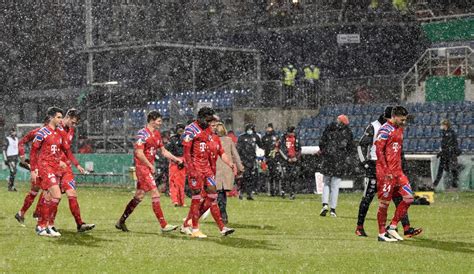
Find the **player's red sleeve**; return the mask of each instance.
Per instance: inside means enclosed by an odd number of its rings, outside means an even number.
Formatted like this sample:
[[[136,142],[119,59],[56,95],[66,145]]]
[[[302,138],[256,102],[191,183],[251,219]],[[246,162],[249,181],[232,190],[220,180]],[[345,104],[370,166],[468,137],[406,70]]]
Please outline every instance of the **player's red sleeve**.
[[[218,155],[221,156],[225,153],[225,151],[221,141],[220,138],[216,138],[217,143],[218,141],[219,146],[220,150],[219,148]]]
[[[36,169],[38,169],[38,158],[39,150],[42,144],[42,136],[41,136],[38,134],[36,134],[35,138],[33,141],[30,153],[30,166],[32,171]]]
[[[193,141],[190,136],[186,135],[185,134],[183,141],[183,156],[186,168],[187,174],[190,178],[196,178],[197,176],[197,172],[192,161],[192,157],[191,155],[192,151],[192,147]]]
[[[377,162],[381,164],[386,174],[387,173],[389,172],[388,164],[386,158],[386,146],[387,140],[385,139],[379,139],[375,142],[376,150]]]
[[[78,167],[79,166],[79,162],[78,161],[74,155],[71,149],[70,148],[66,150],[66,155],[67,159],[69,159],[74,165],[74,166]]]
[[[38,131],[38,129],[34,129],[29,132],[22,138],[21,139],[18,144],[19,154],[20,157],[25,155],[25,145],[29,143],[34,140],[36,132]]]

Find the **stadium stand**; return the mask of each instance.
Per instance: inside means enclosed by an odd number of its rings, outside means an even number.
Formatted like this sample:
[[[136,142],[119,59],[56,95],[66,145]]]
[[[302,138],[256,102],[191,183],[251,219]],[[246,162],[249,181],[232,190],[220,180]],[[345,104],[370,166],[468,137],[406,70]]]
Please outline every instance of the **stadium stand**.
[[[473,117],[474,107],[474,102],[466,101],[462,102],[428,103],[411,103],[406,105],[410,113],[414,118],[409,124],[405,132],[405,151],[409,153],[432,153],[439,150],[439,147],[441,138],[439,128],[440,119],[447,118],[452,121],[454,129],[458,135],[458,141],[463,152],[474,152],[474,144],[472,140],[474,136],[474,121]],[[323,130],[330,123],[334,121],[339,114],[345,114],[349,116],[350,124],[355,140],[360,139],[367,125],[374,120],[382,113],[385,106],[383,103],[376,106],[370,105],[339,105],[322,107],[320,113],[316,116],[302,119],[299,123],[297,129],[302,141],[302,145],[307,146],[317,146]]]

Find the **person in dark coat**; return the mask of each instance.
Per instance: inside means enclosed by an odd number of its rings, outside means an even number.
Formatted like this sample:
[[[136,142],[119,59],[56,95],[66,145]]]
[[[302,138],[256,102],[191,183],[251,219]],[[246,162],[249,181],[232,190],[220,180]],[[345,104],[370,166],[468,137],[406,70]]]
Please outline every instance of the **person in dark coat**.
[[[268,165],[268,169],[267,182],[268,188],[267,188],[269,195],[274,196],[278,194],[279,186],[279,176],[280,172],[278,170],[279,153],[277,151],[277,146],[279,142],[279,136],[275,132],[273,128],[273,124],[269,123],[266,129],[266,134],[262,138],[262,142],[266,164]]]
[[[257,134],[255,130],[255,125],[251,124],[247,124],[245,128],[245,133],[239,136],[238,140],[237,145],[238,154],[240,155],[242,163],[245,169],[241,181],[239,198],[242,199],[242,193],[246,191],[248,200],[254,200],[252,193],[255,189],[258,180],[257,157],[256,152],[257,146],[262,147],[261,139]]]
[[[457,158],[461,153],[458,145],[457,136],[453,129],[452,129],[450,121],[444,118],[441,122],[440,127],[442,135],[441,147],[441,151],[437,155],[438,158],[440,158],[440,162],[437,175],[432,185],[436,188],[440,181],[443,175],[444,170],[445,171],[452,174],[452,187],[457,188],[458,184],[458,180],[459,172],[458,167]]]
[[[324,176],[324,185],[322,197],[322,203],[323,207],[320,213],[321,216],[325,216],[329,210],[328,206],[329,200],[330,200],[330,214],[332,217],[336,217],[336,210],[339,189],[339,185],[342,179],[342,176],[347,173],[350,166],[350,157],[354,149],[353,142],[353,135],[351,130],[348,126],[350,121],[346,115],[339,115],[336,122],[329,124],[323,132],[319,145],[322,161],[321,172]],[[331,199],[328,198],[331,194]]]

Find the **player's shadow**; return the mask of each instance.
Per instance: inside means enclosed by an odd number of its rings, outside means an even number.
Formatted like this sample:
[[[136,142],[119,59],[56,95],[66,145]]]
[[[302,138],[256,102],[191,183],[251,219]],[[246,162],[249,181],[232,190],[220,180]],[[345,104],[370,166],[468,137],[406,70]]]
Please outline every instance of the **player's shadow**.
[[[269,243],[269,241],[265,240],[259,240],[239,238],[231,236],[226,236],[228,237],[210,237],[206,240],[222,245],[235,248],[255,249],[272,250],[280,250],[277,246],[277,245]]]
[[[474,253],[474,246],[470,243],[455,241],[444,241],[422,238],[418,238],[410,240],[399,242],[401,244],[426,248],[436,249],[445,251],[456,252],[466,253],[470,254]]]
[[[264,230],[276,230],[276,227],[271,225],[260,225],[244,224],[232,223],[231,222],[230,227],[237,229],[247,229]]]
[[[205,239],[194,239],[189,236],[170,233],[166,234],[162,234],[162,236],[171,239],[176,239],[189,241],[193,241],[212,242],[222,245],[235,248],[257,249],[270,250],[279,250],[276,245],[270,243],[266,240],[253,240],[234,237],[234,235],[223,237],[218,236],[218,237],[211,236]]]
[[[60,230],[61,235],[62,236],[57,239],[56,243],[60,245],[77,246],[100,247],[100,243],[105,242],[112,242],[112,240],[110,240],[98,237],[88,233],[78,233],[74,231],[62,230]]]

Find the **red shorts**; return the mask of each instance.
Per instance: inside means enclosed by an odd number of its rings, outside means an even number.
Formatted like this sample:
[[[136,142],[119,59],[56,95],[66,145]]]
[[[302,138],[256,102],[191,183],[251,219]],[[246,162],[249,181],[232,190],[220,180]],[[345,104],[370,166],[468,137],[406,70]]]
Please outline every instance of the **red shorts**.
[[[58,176],[58,168],[54,167],[51,166],[47,164],[44,164],[39,166],[38,170],[39,170],[38,174],[40,178],[41,186],[42,190],[47,190],[53,186],[55,185],[59,185],[60,181],[60,176]]]
[[[201,190],[205,188],[207,186],[217,186],[217,184],[214,176],[200,176],[200,177],[196,179],[194,178],[188,178],[188,183],[191,190]]]
[[[388,179],[381,175],[377,176],[377,185],[378,199],[385,201],[391,201],[394,196],[412,196],[413,194],[408,178],[402,173],[398,175],[391,179]]]
[[[153,190],[157,188],[156,186],[155,179],[153,175],[148,167],[140,166],[136,166],[137,185],[137,189],[142,190],[146,192]]]
[[[67,168],[63,169],[61,176],[60,186],[62,193],[64,193],[69,190],[75,190],[76,188],[76,184],[74,175],[71,167],[69,165]]]

